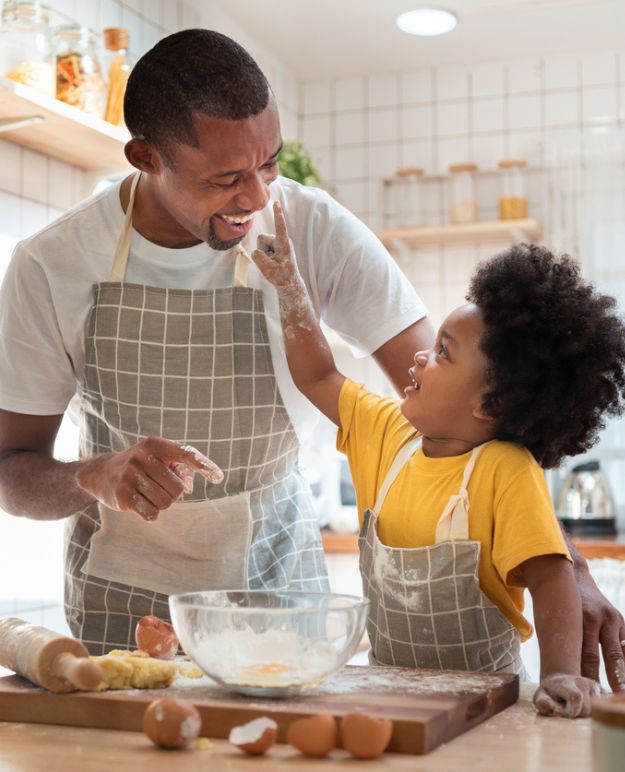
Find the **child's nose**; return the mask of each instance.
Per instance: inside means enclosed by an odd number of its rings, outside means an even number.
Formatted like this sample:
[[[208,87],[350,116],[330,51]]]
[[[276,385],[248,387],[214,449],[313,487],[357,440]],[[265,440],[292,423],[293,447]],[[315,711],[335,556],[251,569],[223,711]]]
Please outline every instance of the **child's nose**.
[[[417,351],[414,357],[414,363],[420,366],[423,367],[427,364],[428,355],[426,351]]]

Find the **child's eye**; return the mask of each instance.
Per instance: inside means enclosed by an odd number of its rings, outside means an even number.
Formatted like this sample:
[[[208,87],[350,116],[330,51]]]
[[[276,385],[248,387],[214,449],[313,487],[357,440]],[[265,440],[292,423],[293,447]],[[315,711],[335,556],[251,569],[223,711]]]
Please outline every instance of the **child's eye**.
[[[437,345],[436,350],[436,354],[443,357],[447,358],[447,351],[444,345],[444,344],[441,343]]]

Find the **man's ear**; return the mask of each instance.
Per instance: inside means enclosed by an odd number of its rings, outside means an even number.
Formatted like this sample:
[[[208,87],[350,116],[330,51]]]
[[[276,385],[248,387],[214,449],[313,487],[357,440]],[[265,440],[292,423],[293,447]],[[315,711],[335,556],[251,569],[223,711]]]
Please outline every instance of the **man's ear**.
[[[156,174],[161,170],[163,163],[161,155],[145,140],[133,138],[124,146],[124,152],[126,157],[130,164],[140,171],[149,174]]]

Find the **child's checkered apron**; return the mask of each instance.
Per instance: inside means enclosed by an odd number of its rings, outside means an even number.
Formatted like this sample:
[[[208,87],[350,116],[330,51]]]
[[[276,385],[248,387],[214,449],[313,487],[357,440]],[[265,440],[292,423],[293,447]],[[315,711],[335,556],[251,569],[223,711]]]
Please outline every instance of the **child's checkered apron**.
[[[134,199],[139,175],[135,178],[109,281],[94,286],[95,299],[88,322],[85,373],[81,388],[81,456],[124,450],[150,434],[191,444],[221,466],[226,478],[216,487],[197,474],[193,491],[149,523],[132,512],[120,513],[96,504],[68,519],[66,527],[66,613],[71,630],[94,653],[134,646],[134,626],[146,613],[169,619],[167,595],[194,590],[236,588],[285,588],[327,591],[328,581],[318,526],[306,486],[298,467],[298,441],[280,395],[273,369],[261,291],[246,287],[249,256],[238,248],[233,287],[223,289],[175,290],[125,283]]]
[[[451,497],[438,522],[435,545],[421,548],[390,548],[381,543],[377,535],[377,520],[388,491],[401,470],[421,444],[420,437],[400,449],[381,487],[373,510],[366,510],[359,538],[361,570],[364,594],[369,600],[368,633],[371,644],[370,660],[375,664],[425,668],[477,671],[522,672],[519,635],[516,629],[480,589],[478,578],[480,542],[469,540],[469,504],[467,487],[474,465],[483,445],[474,449],[465,469],[459,493]]]

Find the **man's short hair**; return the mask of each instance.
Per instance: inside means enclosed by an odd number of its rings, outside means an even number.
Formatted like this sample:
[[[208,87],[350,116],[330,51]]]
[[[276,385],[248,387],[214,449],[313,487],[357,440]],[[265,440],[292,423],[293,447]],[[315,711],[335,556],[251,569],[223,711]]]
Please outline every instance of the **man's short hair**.
[[[237,43],[223,34],[207,29],[186,29],[163,38],[139,60],[131,72],[127,85],[124,102],[124,115],[126,126],[133,137],[148,140],[170,161],[172,146],[179,143],[198,146],[192,118],[198,113],[217,118],[239,120],[259,114],[267,107],[271,92],[266,78],[252,57]]]

